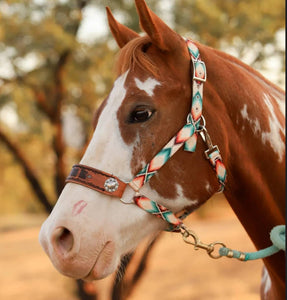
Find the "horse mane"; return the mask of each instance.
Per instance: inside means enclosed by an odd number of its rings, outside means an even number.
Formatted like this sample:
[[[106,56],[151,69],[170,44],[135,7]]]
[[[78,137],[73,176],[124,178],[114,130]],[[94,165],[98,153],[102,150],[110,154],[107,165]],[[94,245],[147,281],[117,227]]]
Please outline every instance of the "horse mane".
[[[205,46],[208,48],[212,50],[215,54],[224,59],[228,61],[234,65],[241,68],[248,73],[253,75],[266,84],[266,85],[271,87],[280,93],[285,93],[285,91],[280,87],[275,84],[266,78],[259,72],[245,63],[243,62],[239,59],[229,54],[219,50]]]
[[[117,56],[115,67],[116,74],[119,76],[125,72],[129,69],[134,69],[135,67],[139,67],[143,70],[148,72],[152,74],[153,76],[158,77],[159,73],[158,68],[154,63],[148,56],[146,53],[147,49],[151,46],[151,41],[150,37],[146,36],[142,36],[134,39],[128,42],[119,52]]]

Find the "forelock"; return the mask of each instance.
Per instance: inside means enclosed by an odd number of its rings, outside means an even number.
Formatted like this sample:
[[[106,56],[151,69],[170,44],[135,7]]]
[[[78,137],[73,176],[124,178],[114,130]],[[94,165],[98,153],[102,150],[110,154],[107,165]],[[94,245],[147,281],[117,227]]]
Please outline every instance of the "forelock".
[[[117,76],[119,76],[128,70],[133,70],[138,67],[154,76],[154,77],[158,77],[159,74],[157,66],[155,64],[146,53],[147,49],[151,46],[151,40],[148,36],[144,36],[140,37],[134,39],[129,42],[122,48],[118,54],[115,67],[116,69]]]

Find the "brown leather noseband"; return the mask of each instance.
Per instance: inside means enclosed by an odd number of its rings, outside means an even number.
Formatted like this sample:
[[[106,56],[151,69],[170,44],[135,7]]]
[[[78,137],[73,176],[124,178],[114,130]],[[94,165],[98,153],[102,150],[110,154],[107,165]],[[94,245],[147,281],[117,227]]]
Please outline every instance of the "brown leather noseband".
[[[125,190],[127,184],[122,181],[117,177],[99,170],[85,165],[78,164],[73,166],[71,171],[69,175],[66,180],[66,182],[70,182],[82,185],[102,193],[112,196],[121,198],[122,195]]]

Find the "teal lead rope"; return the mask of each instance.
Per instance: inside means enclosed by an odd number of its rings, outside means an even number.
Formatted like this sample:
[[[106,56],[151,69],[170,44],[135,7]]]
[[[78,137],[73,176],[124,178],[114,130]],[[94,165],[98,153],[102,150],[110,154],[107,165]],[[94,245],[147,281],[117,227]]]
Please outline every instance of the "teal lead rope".
[[[220,248],[219,251],[220,256],[225,256],[231,258],[236,258],[242,261],[246,261],[260,259],[265,258],[274,254],[280,251],[281,250],[285,251],[285,225],[278,225],[271,230],[270,234],[270,238],[273,244],[273,245],[267,248],[254,252],[243,252],[235,250],[230,249],[225,247]]]

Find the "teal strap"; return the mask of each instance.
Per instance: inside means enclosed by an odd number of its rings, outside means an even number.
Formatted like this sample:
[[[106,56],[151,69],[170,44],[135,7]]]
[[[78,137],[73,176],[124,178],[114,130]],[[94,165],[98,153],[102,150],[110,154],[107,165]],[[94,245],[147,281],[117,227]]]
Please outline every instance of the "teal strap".
[[[230,258],[236,258],[242,261],[254,260],[259,259],[265,258],[274,254],[280,251],[281,250],[285,251],[285,225],[278,225],[271,230],[270,234],[270,238],[273,244],[273,245],[267,248],[254,252],[243,252],[235,250],[230,249],[225,247],[220,248],[219,251],[220,256],[226,256]]]

